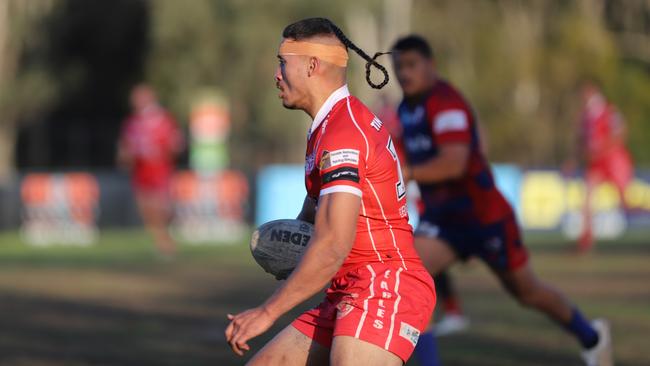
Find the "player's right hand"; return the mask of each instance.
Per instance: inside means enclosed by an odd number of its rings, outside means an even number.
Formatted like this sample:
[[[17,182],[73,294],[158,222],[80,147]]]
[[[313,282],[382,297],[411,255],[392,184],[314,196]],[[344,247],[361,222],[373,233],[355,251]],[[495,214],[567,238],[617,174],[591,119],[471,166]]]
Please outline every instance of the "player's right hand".
[[[235,354],[243,356],[245,351],[249,351],[251,347],[246,343],[251,339],[263,333],[271,327],[275,320],[263,307],[258,307],[243,312],[236,315],[228,314],[228,318],[231,322],[226,329],[225,333],[226,339]]]

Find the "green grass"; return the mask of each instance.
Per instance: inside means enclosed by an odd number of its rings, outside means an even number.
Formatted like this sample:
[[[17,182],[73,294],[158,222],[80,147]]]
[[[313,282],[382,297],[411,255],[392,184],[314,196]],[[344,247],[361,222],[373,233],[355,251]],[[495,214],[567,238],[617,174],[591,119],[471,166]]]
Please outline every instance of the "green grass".
[[[277,283],[254,264],[245,244],[197,246],[184,245],[178,260],[163,263],[154,256],[147,236],[139,230],[105,232],[96,245],[87,248],[71,247],[35,248],[22,244],[16,232],[0,233],[0,365],[241,365],[244,361],[232,355],[224,343],[223,334],[226,313],[241,310],[258,304],[273,291]],[[643,233],[632,233],[623,239],[599,244],[595,253],[585,257],[574,257],[567,243],[558,236],[528,234],[533,257],[533,264],[540,276],[564,291],[590,316],[605,316],[612,322],[617,366],[650,365],[648,338],[650,334],[650,243]],[[580,365],[576,342],[543,316],[520,308],[499,287],[496,281],[478,261],[454,267],[453,273],[472,323],[469,332],[441,339],[440,347],[445,365]],[[317,299],[312,300],[280,320],[271,331],[253,342],[254,349],[258,349],[269,337]]]

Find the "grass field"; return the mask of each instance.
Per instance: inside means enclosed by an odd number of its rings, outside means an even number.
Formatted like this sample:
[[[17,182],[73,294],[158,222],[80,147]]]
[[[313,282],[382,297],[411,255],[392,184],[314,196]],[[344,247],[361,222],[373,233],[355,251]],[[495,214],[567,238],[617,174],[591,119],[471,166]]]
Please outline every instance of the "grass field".
[[[214,246],[184,246],[180,257],[172,262],[159,262],[153,256],[146,235],[139,231],[109,231],[104,234],[98,244],[89,248],[31,248],[21,244],[16,233],[0,233],[0,365],[242,365],[245,360],[232,356],[222,336],[227,312],[235,312],[258,304],[273,291],[276,281],[254,264],[245,244]],[[616,360],[619,366],[650,365],[650,239],[641,233],[620,241],[601,244],[596,253],[586,257],[576,257],[569,253],[568,244],[550,237],[529,237],[535,267],[541,276],[565,291],[591,316],[609,317],[613,327]],[[501,289],[480,263],[473,262],[453,269],[473,326],[467,333],[442,339],[440,345],[445,365],[580,365],[577,343],[543,316],[519,308]],[[270,333],[251,342],[255,350],[301,310],[297,309],[279,321]]]

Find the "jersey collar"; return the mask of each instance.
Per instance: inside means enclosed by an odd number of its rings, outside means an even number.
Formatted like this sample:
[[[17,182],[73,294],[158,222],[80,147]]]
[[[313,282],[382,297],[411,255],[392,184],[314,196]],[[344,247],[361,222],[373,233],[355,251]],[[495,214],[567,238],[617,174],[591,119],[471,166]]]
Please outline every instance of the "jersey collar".
[[[314,132],[329,113],[336,103],[350,95],[347,84],[346,84],[341,87],[333,92],[327,99],[321,107],[317,113],[313,121],[310,131],[310,135]]]

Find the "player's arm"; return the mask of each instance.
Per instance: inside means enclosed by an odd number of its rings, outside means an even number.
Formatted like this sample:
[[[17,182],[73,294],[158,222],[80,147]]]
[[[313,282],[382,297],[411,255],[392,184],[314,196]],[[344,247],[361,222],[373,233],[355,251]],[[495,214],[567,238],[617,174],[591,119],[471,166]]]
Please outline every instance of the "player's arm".
[[[127,145],[126,138],[126,129],[127,128],[123,127],[119,140],[117,144],[117,148],[116,161],[118,166],[123,169],[130,169],[133,163],[133,157]]]
[[[316,200],[306,196],[304,200],[302,208],[300,212],[296,219],[308,222],[313,224],[315,220],[316,210]]]
[[[264,332],[282,315],[297,305],[303,302],[322,289],[336,273],[351,250],[356,232],[356,223],[360,208],[360,196],[342,191],[321,196],[315,222],[315,231],[300,262],[284,284],[261,306],[234,316],[229,316],[231,322],[226,331],[226,337],[234,352],[242,356],[244,351],[249,350],[248,340]]]
[[[447,108],[430,110],[431,117],[430,126],[433,138],[439,147],[437,155],[423,163],[403,168],[404,180],[413,179],[421,183],[434,183],[459,178],[465,173],[470,153],[471,134],[470,127],[470,116],[466,107],[457,101],[451,100]]]
[[[434,183],[461,177],[465,172],[470,152],[469,145],[464,143],[447,143],[440,147],[438,155],[423,163],[411,166],[404,166],[403,171],[404,179],[408,181],[412,179],[422,183]]]
[[[356,224],[360,206],[360,197],[350,193],[339,192],[321,196],[315,222],[315,232],[301,260],[284,285],[262,305],[275,319],[321,290],[334,276],[351,250],[356,232]]]

